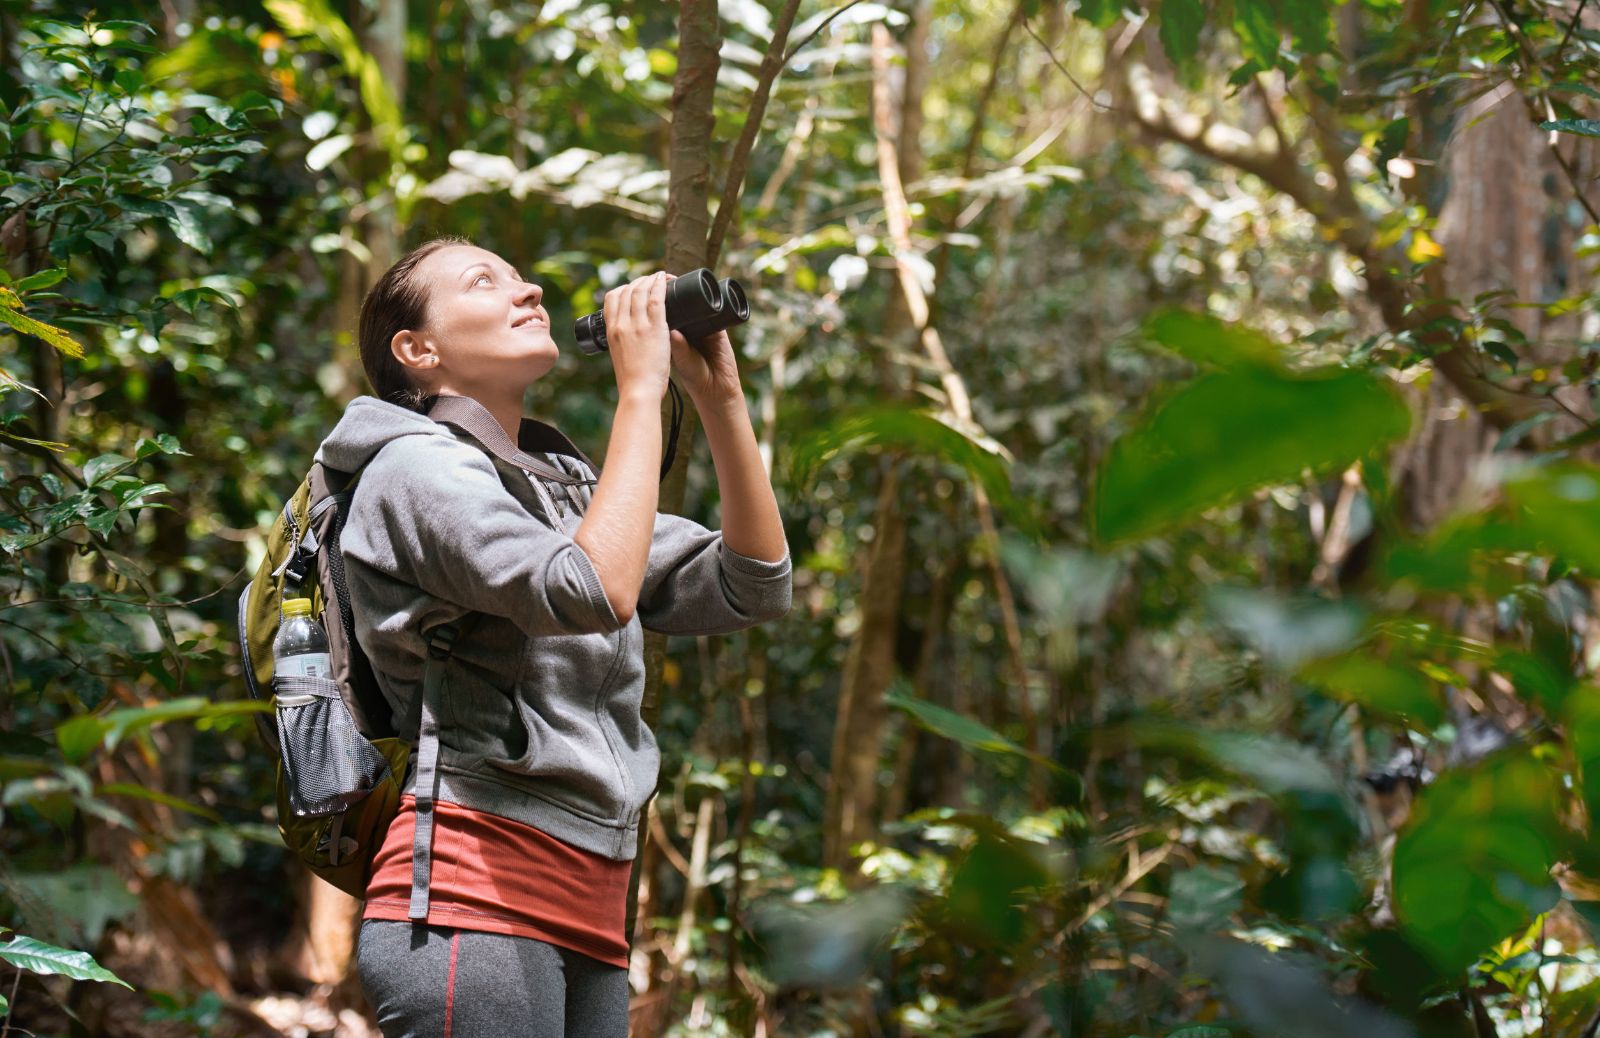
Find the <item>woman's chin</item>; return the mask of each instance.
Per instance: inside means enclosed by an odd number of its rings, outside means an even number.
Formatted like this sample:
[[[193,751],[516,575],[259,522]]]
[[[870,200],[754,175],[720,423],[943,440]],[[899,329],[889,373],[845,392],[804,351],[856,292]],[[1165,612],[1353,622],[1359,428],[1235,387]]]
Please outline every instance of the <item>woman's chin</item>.
[[[543,376],[553,369],[560,354],[558,346],[551,340],[547,340],[547,346],[527,355],[525,363],[521,366],[527,377],[531,379],[536,379]]]

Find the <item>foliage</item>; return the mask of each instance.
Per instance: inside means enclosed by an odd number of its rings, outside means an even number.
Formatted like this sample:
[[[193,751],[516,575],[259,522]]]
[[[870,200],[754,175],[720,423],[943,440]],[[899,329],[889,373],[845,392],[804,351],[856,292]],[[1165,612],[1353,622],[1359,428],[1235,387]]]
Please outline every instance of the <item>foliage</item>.
[[[671,643],[658,734],[665,757],[638,965],[666,1034],[791,1033],[1182,1035],[1582,1034],[1594,1028],[1600,864],[1589,845],[1600,797],[1595,430],[1595,220],[1584,176],[1600,38],[1572,5],[1298,0],[802,5],[722,261],[751,288],[754,317],[737,346],[797,565],[792,616],[746,636]],[[362,376],[351,339],[362,293],[397,240],[464,232],[535,272],[559,329],[606,288],[654,267],[667,214],[676,8],[597,1],[413,6],[401,45],[382,52],[366,5],[274,0],[163,21],[136,5],[12,5],[0,86],[0,440],[1,653],[10,694],[0,705],[0,906],[21,930],[0,958],[110,981],[97,956],[142,989],[145,1022],[211,1029],[226,1001],[147,962],[110,960],[128,932],[209,947],[290,940],[293,877],[270,825],[271,775],[240,688],[233,597],[261,552],[261,535]],[[1451,165],[1458,139],[1495,97],[1553,158],[1528,195],[1544,278],[1534,292],[1472,280],[1443,209],[1474,173]],[[897,255],[883,210],[868,58],[878,24],[929,44],[919,171],[909,177],[914,255]],[[886,662],[874,837],[824,860],[842,678],[872,648]],[[765,4],[723,0],[715,141],[738,139],[775,21]],[[574,359],[533,389],[529,407],[586,445],[604,440],[610,373]],[[863,643],[873,548],[892,517],[908,543],[885,644]],[[900,314],[893,262],[921,276],[971,417]],[[51,1020],[111,991],[28,980],[15,1004]],[[717,485],[703,457],[692,470],[686,512],[714,525]],[[1449,439],[1481,414],[1488,434]]]

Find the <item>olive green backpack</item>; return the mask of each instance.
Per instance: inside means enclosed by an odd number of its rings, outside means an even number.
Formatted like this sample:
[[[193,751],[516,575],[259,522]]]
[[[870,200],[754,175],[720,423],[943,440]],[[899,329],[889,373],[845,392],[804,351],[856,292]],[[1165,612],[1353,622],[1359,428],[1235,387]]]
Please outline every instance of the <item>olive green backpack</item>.
[[[346,473],[317,461],[283,508],[267,537],[266,554],[238,599],[238,627],[245,686],[252,697],[274,703],[273,717],[257,715],[259,733],[277,757],[276,788],[278,826],[284,842],[316,875],[357,898],[364,896],[374,858],[398,809],[413,751],[417,750],[418,818],[414,852],[423,865],[412,910],[420,918],[426,915],[428,860],[431,853],[432,785],[437,759],[437,708],[444,668],[458,639],[482,615],[473,611],[424,633],[428,648],[421,700],[402,733],[394,728],[391,709],[357,639],[339,539],[361,472]],[[428,417],[467,431],[478,445],[515,468],[495,466],[504,482],[520,470],[569,484],[594,482],[576,479],[521,450],[487,410],[469,397],[439,396]],[[283,618],[283,601],[296,597],[311,599],[311,617],[323,627],[329,649],[332,677],[276,677],[272,646]],[[526,419],[519,440],[589,460],[552,427]]]

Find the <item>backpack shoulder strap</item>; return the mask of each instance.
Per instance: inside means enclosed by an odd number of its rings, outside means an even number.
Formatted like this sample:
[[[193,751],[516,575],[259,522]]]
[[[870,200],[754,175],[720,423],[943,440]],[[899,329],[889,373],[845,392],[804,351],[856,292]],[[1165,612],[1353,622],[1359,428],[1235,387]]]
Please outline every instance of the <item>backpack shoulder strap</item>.
[[[412,889],[408,915],[411,920],[427,920],[431,874],[431,852],[434,812],[438,781],[439,732],[438,716],[442,700],[443,670],[461,633],[470,628],[482,614],[474,612],[455,621],[434,627],[427,635],[428,653],[424,670],[416,772],[415,817],[412,863]]]

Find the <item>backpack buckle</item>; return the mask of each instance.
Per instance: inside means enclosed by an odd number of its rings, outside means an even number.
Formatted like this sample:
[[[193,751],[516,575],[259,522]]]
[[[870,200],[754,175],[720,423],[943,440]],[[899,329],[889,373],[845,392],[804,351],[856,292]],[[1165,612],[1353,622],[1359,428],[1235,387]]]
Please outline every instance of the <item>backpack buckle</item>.
[[[297,554],[287,559],[283,568],[287,583],[291,583],[298,589],[303,585],[306,575],[306,565],[303,557]]]
[[[448,659],[453,649],[454,643],[459,633],[459,625],[454,623],[437,627],[427,635],[428,651],[429,656],[436,659]]]

